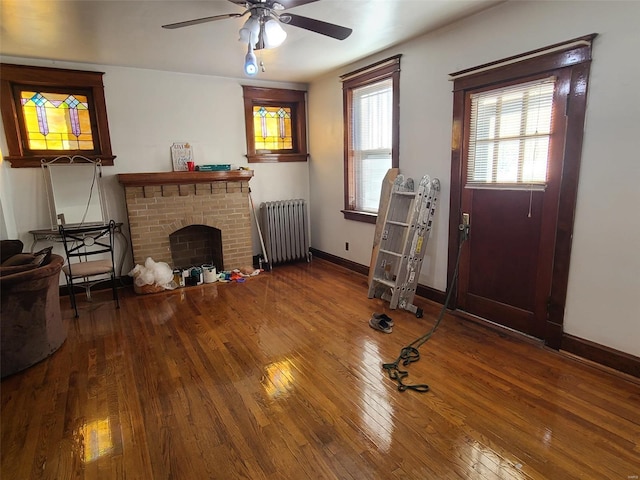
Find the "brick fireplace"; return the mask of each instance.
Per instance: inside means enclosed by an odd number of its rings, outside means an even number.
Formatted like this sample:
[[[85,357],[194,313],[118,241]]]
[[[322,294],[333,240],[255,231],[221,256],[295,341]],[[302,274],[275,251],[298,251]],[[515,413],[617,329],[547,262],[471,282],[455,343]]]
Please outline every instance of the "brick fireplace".
[[[216,229],[220,232],[217,241],[222,243],[223,269],[228,270],[252,265],[253,254],[251,236],[251,221],[248,196],[249,181],[253,174],[252,170],[204,172],[175,172],[119,174],[118,181],[124,185],[134,263],[143,264],[148,256],[157,262],[165,262],[174,267],[183,265],[176,265],[172,256],[170,236],[194,226],[204,226],[203,231]]]

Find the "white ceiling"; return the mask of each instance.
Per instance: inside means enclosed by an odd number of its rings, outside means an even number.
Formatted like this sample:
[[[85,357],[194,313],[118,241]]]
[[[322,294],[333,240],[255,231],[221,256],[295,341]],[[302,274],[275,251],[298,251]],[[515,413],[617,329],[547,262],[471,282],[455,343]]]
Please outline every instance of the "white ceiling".
[[[152,69],[228,77],[242,78],[246,45],[238,42],[238,32],[247,17],[226,19],[173,30],[163,29],[160,25],[214,15],[243,12],[243,8],[226,0],[0,0],[0,55]],[[283,27],[288,35],[284,44],[275,49],[256,52],[267,70],[258,74],[257,79],[305,83],[319,75],[492,6],[505,0],[320,0],[316,2],[289,9],[293,13],[352,28],[352,36],[342,41],[287,25]]]

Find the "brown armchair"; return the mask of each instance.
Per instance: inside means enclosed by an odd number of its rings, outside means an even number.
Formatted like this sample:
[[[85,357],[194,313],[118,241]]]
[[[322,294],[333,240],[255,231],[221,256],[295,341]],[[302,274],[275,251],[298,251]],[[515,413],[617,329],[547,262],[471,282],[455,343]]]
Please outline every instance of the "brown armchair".
[[[21,371],[48,357],[60,347],[66,339],[67,333],[62,321],[59,294],[59,283],[60,273],[64,260],[60,255],[48,253],[46,259],[38,266],[22,271],[11,266],[1,267],[0,288],[1,303],[0,308],[1,337],[0,354],[0,368],[2,377]],[[9,257],[3,264],[10,260],[9,250],[16,248],[15,240],[5,240],[1,242],[2,257]],[[16,253],[25,257],[32,255]],[[21,243],[18,252],[22,249]]]

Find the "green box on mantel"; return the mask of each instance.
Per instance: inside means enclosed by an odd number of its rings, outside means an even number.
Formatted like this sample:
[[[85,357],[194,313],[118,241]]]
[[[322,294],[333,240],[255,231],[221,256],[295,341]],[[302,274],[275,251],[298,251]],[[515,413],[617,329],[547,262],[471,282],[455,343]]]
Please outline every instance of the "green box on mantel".
[[[231,165],[229,164],[207,164],[203,165],[199,165],[195,167],[199,171],[207,171],[205,172],[214,171],[230,171],[231,169]]]

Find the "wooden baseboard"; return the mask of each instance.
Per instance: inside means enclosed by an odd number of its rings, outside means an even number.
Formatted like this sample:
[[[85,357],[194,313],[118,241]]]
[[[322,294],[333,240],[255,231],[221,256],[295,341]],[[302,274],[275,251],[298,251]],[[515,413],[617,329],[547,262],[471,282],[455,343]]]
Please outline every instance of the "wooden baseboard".
[[[364,275],[368,275],[369,267],[325,252],[318,250],[314,248],[309,248],[312,255],[343,267],[356,272]]]
[[[562,339],[560,350],[565,351],[574,355],[621,372],[640,378],[640,358],[627,353],[623,352],[583,339],[564,333]]]
[[[568,352],[576,356],[633,376],[640,378],[640,358],[567,334],[562,332],[562,340],[559,350]],[[364,275],[368,275],[369,267],[310,247],[313,255]],[[446,293],[427,286],[419,284],[416,290],[416,294],[421,297],[444,305]],[[529,338],[518,332],[513,333],[525,338]],[[461,316],[467,320],[474,321],[466,316]],[[503,330],[505,327],[495,325]],[[484,325],[488,325],[487,321],[483,321]]]
[[[369,271],[369,267],[319,250],[310,247],[311,254],[313,255],[361,274],[368,276]],[[430,287],[419,284],[416,289],[416,294],[421,297],[438,303],[443,305],[446,298],[446,293]]]
[[[421,297],[426,299],[431,300],[442,305],[445,303],[446,297],[446,292],[441,291],[425,285],[419,284],[416,289],[416,294]]]

